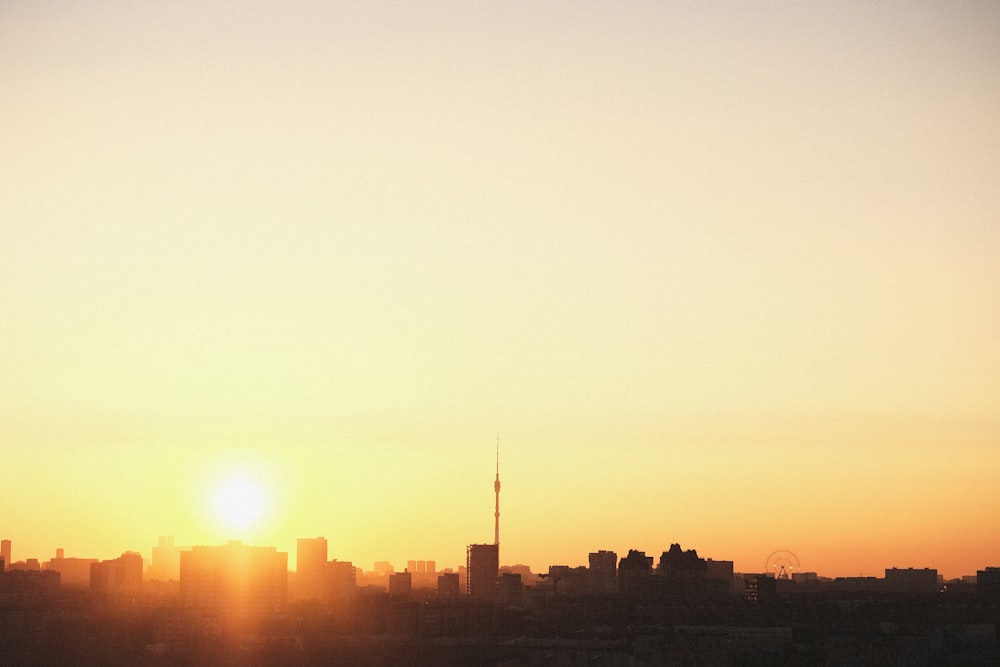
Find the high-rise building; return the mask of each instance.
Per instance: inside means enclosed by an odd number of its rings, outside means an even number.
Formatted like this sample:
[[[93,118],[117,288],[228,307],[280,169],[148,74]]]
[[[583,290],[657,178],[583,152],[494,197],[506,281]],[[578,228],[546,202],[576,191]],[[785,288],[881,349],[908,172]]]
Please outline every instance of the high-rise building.
[[[524,588],[520,573],[504,572],[498,577],[496,597],[501,604],[508,605],[521,605]]]
[[[704,594],[707,590],[707,563],[703,558],[699,557],[695,549],[683,550],[679,544],[673,543],[668,551],[662,552],[656,572],[659,589],[673,594],[690,595],[697,595]]]
[[[328,547],[327,540],[323,537],[315,538],[301,538],[297,539],[296,561],[295,598],[303,600],[308,599],[314,599],[326,601],[329,593],[326,578],[326,569],[328,553]]]
[[[412,590],[412,573],[408,571],[400,573],[394,573],[389,576],[389,594],[399,596],[409,596]]]
[[[210,609],[240,616],[265,616],[279,613],[285,608],[287,600],[287,553],[279,552],[273,547],[255,547],[236,541],[220,546],[196,546],[181,552],[180,567],[180,603],[182,607]]]
[[[62,588],[71,588],[86,589],[90,587],[92,565],[98,562],[98,559],[88,558],[66,558],[64,549],[60,548],[56,550],[56,556],[47,562],[44,569],[59,572]]]
[[[746,601],[753,604],[768,604],[774,601],[777,590],[777,581],[771,573],[765,573],[761,574],[743,574],[744,587],[743,596]]]
[[[438,584],[437,589],[437,593],[438,597],[451,598],[457,598],[460,594],[460,589],[459,574],[456,572],[448,572],[438,575],[437,580]]]
[[[991,596],[996,596],[1000,595],[1000,567],[986,567],[981,570],[977,570],[976,579],[977,591],[980,595]]]
[[[7,539],[0,540],[0,557],[8,568],[12,564],[11,555],[11,540]]]
[[[588,594],[593,595],[607,595],[614,594],[617,590],[617,554],[612,551],[602,550],[597,552],[593,552],[588,555],[589,567],[589,581]]]
[[[143,560],[140,554],[136,552],[125,552],[117,559],[95,562],[90,565],[90,590],[110,595],[131,596],[137,595],[141,592],[143,569]]]
[[[648,595],[651,591],[651,582],[653,557],[645,555],[644,551],[630,550],[626,557],[622,558],[618,567],[618,577],[619,591],[624,594],[635,595]]]
[[[351,562],[333,560],[326,564],[325,572],[328,601],[335,603],[339,603],[352,597],[356,591],[357,569]]]
[[[497,578],[499,573],[499,549],[498,544],[472,544],[467,547],[466,582],[466,593],[471,597],[481,599],[493,599],[496,593]]]
[[[174,536],[159,536],[157,546],[153,547],[150,567],[147,574],[149,579],[163,581],[178,581],[180,574],[180,550],[174,543]]]
[[[706,560],[706,577],[711,590],[719,593],[723,593],[733,588],[735,580],[734,577],[734,565],[733,561],[724,561],[714,560],[710,558]],[[797,573],[792,576],[794,580]]]

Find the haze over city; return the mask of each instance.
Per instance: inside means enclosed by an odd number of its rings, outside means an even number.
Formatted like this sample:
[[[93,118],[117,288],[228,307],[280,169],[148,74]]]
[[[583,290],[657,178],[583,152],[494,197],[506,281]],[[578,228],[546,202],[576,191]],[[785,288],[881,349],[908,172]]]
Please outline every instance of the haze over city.
[[[19,558],[68,554],[104,559],[149,548],[164,534],[187,546],[241,540],[293,553],[297,537],[326,536],[331,556],[369,568],[374,561],[434,560],[444,568],[464,563],[466,544],[492,542],[496,437],[500,442],[502,564],[581,565],[593,550],[661,552],[674,542],[753,573],[775,549],[792,549],[807,569],[828,576],[880,575],[887,567],[935,568],[947,578],[973,574],[1000,555],[1000,220],[1000,3],[334,3],[5,3],[0,7],[0,355],[1,537],[13,539]]]

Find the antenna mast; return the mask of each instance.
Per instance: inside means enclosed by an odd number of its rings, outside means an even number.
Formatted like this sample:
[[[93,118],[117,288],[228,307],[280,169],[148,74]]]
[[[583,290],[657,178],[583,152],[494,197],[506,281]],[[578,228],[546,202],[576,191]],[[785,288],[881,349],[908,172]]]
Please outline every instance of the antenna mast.
[[[500,514],[499,509],[499,495],[501,486],[499,476],[499,434],[497,434],[496,455],[496,476],[494,484],[495,496],[495,545],[499,545],[499,518]]]

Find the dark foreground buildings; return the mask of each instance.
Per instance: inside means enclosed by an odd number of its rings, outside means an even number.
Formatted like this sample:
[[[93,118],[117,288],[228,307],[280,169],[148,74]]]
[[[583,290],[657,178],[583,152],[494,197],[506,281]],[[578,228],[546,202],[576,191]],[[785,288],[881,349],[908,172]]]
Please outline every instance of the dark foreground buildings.
[[[978,573],[978,581],[939,582],[935,571],[892,568],[884,578],[845,581],[808,576],[778,582],[769,574],[734,575],[730,561],[713,561],[674,544],[657,557],[633,550],[620,558],[612,551],[593,552],[586,567],[554,566],[538,580],[523,566],[499,567],[497,545],[473,545],[468,548],[464,587],[457,572],[443,572],[422,588],[410,571],[389,576],[391,591],[355,583],[352,565],[327,560],[325,539],[317,538],[301,543],[295,595],[289,595],[287,553],[235,543],[180,552],[180,589],[172,596],[136,585],[136,553],[95,565],[90,589],[61,586],[58,571],[19,569],[0,572],[0,665],[202,666],[215,665],[585,665],[994,665],[1000,663],[996,633],[1000,617],[1000,569],[986,568]]]
[[[481,600],[492,600],[497,594],[497,579],[499,572],[499,546],[495,544],[472,544],[467,547],[466,571],[467,575],[466,593],[470,597]]]

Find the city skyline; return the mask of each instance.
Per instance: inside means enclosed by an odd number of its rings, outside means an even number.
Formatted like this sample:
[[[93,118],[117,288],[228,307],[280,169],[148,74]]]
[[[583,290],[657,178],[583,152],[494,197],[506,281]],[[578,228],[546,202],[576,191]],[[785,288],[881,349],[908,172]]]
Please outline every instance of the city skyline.
[[[381,561],[370,572],[330,556],[324,537],[298,539],[293,574],[288,554],[273,547],[234,542],[179,548],[171,537],[161,536],[148,570],[139,552],[103,560],[67,557],[61,549],[51,561],[19,563],[7,568],[11,542],[3,539],[0,572],[0,605],[6,630],[0,642],[0,657],[13,664],[56,664],[96,655],[102,665],[220,664],[235,655],[267,657],[266,664],[311,666],[346,656],[350,664],[490,664],[506,654],[544,665],[560,654],[568,664],[665,664],[679,658],[708,659],[711,664],[936,664],[941,660],[965,665],[994,664],[997,656],[997,600],[1000,593],[1000,568],[987,566],[972,575],[949,581],[933,568],[885,568],[884,576],[828,577],[800,569],[800,560],[789,550],[771,553],[764,573],[736,573],[733,561],[709,558],[675,542],[658,556],[633,549],[619,559],[614,551],[589,552],[587,566],[551,565],[540,574],[525,566],[501,567],[498,542],[467,545],[465,568],[438,570],[434,561],[410,561],[402,572]]]
[[[62,586],[72,588],[95,588],[95,576],[91,569],[91,563],[104,565],[129,560],[143,581],[166,583],[170,581],[177,582],[183,575],[185,554],[219,552],[235,548],[278,556],[287,564],[287,573],[295,575],[300,600],[303,592],[322,591],[325,566],[332,563],[347,566],[353,571],[375,579],[365,579],[370,584],[381,576],[384,589],[390,587],[389,575],[401,573],[431,575],[467,573],[474,553],[485,554],[487,572],[529,572],[536,577],[551,576],[557,570],[587,569],[597,574],[609,570],[614,573],[619,566],[615,556],[645,558],[646,550],[631,548],[622,551],[602,549],[588,553],[586,564],[551,563],[543,566],[521,563],[505,563],[497,559],[498,544],[471,544],[466,547],[466,565],[439,564],[436,560],[406,559],[406,565],[397,568],[392,561],[375,561],[370,568],[327,552],[328,544],[324,537],[298,538],[294,551],[283,551],[272,545],[246,544],[239,539],[212,545],[176,545],[173,536],[160,536],[158,546],[152,546],[153,555],[148,559],[136,550],[125,550],[116,558],[92,558],[66,552],[59,547],[49,560],[35,556],[19,559],[9,557],[12,540],[4,539],[5,552],[0,558],[6,571],[49,570],[62,573]],[[966,583],[980,571],[996,571],[996,567],[986,564],[965,575],[947,576],[935,567],[887,566],[880,571],[836,576],[809,569],[792,551],[781,549],[771,552],[760,568],[737,568],[731,559],[707,557],[708,562],[727,566],[721,574],[727,577],[768,575],[777,580],[807,578],[800,581],[868,579],[879,579],[879,573],[934,572],[936,585],[958,582]],[[664,559],[675,552],[680,553],[680,544],[675,542],[661,551]],[[470,589],[464,593],[473,597],[492,597],[483,591],[477,592]],[[697,559],[697,548],[686,551]],[[423,587],[434,587],[427,580]],[[165,556],[164,548],[173,553]]]
[[[103,560],[150,548],[162,534],[189,545],[268,544],[292,555],[298,537],[326,535],[331,554],[360,563],[418,558],[458,566],[467,545],[494,543],[499,512],[502,563],[580,565],[595,548],[654,552],[678,542],[751,571],[773,549],[792,549],[815,571],[846,577],[893,567],[935,567],[947,577],[973,573],[1000,555],[1000,261],[1000,3],[615,3],[533,4],[205,3],[183,0],[169,3],[3,3],[0,12],[0,471],[2,535],[15,540],[15,552],[48,559],[57,549]]]
[[[346,563],[367,574],[384,574],[388,572],[414,572],[414,564],[420,563],[422,573],[424,564],[430,564],[429,573],[458,572],[464,567],[460,558],[457,563],[427,558],[416,559],[410,556],[397,560],[382,558],[366,562],[356,561],[345,554],[330,551],[328,541],[324,536],[296,538],[294,548],[283,548],[267,543],[251,544],[239,539],[232,539],[215,544],[179,544],[174,536],[159,535],[157,544],[149,547],[150,557],[142,556],[143,549],[122,549],[119,555],[135,554],[140,556],[144,564],[143,577],[152,580],[177,579],[156,574],[170,556],[160,555],[161,563],[157,565],[157,550],[169,549],[175,559],[180,552],[221,548],[228,544],[244,544],[248,547],[276,549],[288,557],[288,572],[307,577],[314,584],[316,564],[331,561]],[[747,575],[770,574],[779,579],[805,573],[827,578],[871,577],[888,570],[929,569],[939,572],[945,581],[962,579],[993,565],[986,561],[967,573],[944,573],[933,564],[911,565],[896,563],[870,572],[842,573],[817,571],[808,561],[802,562],[794,552],[784,548],[772,550],[757,566],[740,567],[726,554],[701,554],[712,560],[732,563],[734,572]],[[13,550],[13,540],[7,537],[3,539],[3,553],[0,557],[8,569],[22,569],[31,564],[59,571],[64,559],[78,563],[79,573],[72,575],[78,578],[87,574],[89,563],[111,559],[112,556],[73,553],[60,546],[53,550],[49,561],[41,554],[24,555]],[[543,574],[547,568],[593,566],[594,554],[654,553],[661,550],[657,547],[647,549],[631,545],[623,549],[600,547],[572,560],[539,564],[499,558],[496,568],[527,567],[535,574]],[[470,543],[464,547],[467,562],[471,550],[492,550],[494,560],[499,553],[499,542],[481,544]],[[672,549],[678,547],[678,542],[667,540]],[[407,564],[396,568],[396,562]]]

